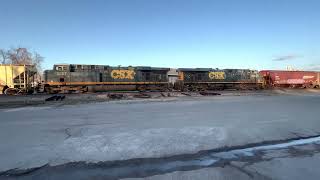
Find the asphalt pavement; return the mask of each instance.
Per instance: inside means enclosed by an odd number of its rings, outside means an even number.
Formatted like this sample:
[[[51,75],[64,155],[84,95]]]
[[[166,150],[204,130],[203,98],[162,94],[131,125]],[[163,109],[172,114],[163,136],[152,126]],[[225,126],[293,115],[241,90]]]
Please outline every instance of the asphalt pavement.
[[[320,95],[260,95],[205,97],[166,98],[157,100],[129,101],[119,101],[89,104],[67,105],[56,106],[54,105],[5,109],[0,110],[1,123],[0,128],[0,173],[12,170],[23,170],[41,167],[60,167],[67,164],[82,162],[96,164],[103,162],[125,162],[134,159],[140,159],[161,158],[196,154],[200,152],[216,150],[223,151],[228,149],[254,146],[263,144],[278,143],[293,139],[305,138],[320,135],[319,107],[320,101]],[[233,177],[238,177],[260,179],[299,179],[303,177],[314,179],[319,175],[317,169],[319,156],[315,150],[314,154],[306,156],[289,156],[276,158],[266,161],[256,161],[250,165],[246,165],[246,169],[235,167],[232,163],[222,167],[209,167],[183,171],[163,172],[142,178],[200,179],[201,174],[209,178],[214,177],[225,179]],[[9,177],[0,175],[0,179]]]

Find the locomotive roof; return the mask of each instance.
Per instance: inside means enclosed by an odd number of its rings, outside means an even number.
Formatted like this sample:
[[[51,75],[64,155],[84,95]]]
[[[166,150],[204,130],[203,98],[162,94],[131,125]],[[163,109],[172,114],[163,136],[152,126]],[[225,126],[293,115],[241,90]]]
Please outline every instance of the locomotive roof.
[[[178,71],[198,71],[199,72],[210,71],[213,69],[211,68],[179,68]]]
[[[318,72],[320,71],[316,71],[302,70],[289,70],[291,71],[287,70],[260,70],[260,72]]]
[[[144,66],[136,66],[135,68],[138,70],[161,70],[168,71],[171,69],[169,68],[156,67]]]
[[[87,64],[70,64],[64,63],[60,63],[58,64],[54,64],[54,66],[62,66],[60,65],[67,66],[71,66],[69,65],[75,66],[79,65],[84,66],[96,66],[100,67],[99,66],[103,67],[104,66],[104,67],[119,68],[130,68],[128,67],[133,68],[139,70],[155,70],[164,71],[168,71],[171,69],[169,68],[158,67],[144,66],[118,66],[103,65]]]

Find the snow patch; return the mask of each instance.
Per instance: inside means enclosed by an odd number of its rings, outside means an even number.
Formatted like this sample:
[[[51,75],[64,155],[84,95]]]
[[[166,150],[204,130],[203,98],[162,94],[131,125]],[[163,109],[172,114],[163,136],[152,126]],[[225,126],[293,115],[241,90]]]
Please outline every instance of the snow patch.
[[[12,108],[3,110],[2,112],[12,112],[27,111],[35,111],[47,109],[52,108],[50,107],[24,107],[20,108]]]
[[[220,146],[226,138],[226,134],[224,129],[216,127],[185,127],[183,128],[165,128],[155,129],[137,130],[113,134],[93,135],[83,135],[79,137],[71,137],[65,140],[56,150],[56,158],[49,163],[55,165],[67,162],[72,162],[81,161],[94,162],[131,159],[136,158],[152,158],[191,153],[195,153],[201,150],[211,149]]]

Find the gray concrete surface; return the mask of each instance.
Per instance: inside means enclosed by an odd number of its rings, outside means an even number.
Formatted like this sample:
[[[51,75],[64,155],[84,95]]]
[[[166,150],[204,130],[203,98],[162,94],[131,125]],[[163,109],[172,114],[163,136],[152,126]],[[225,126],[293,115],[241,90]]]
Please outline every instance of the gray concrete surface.
[[[270,96],[264,95],[248,96],[195,97],[176,99],[167,99],[156,101],[122,101],[103,103],[74,105],[31,107],[8,109],[0,109],[1,120],[0,129],[0,171],[18,168],[23,169],[41,166],[47,164],[52,166],[72,162],[82,161],[95,163],[103,161],[124,160],[136,158],[147,158],[162,157],[183,154],[191,154],[203,150],[215,149],[227,146],[236,146],[275,140],[283,140],[300,136],[311,136],[320,134],[319,110],[320,96],[312,94],[301,96],[284,95]],[[223,169],[222,173],[229,170]]]

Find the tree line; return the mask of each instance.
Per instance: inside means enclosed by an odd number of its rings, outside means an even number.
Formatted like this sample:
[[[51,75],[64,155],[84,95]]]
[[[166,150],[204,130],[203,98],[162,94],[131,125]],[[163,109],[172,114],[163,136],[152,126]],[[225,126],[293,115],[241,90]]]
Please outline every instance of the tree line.
[[[6,49],[0,49],[0,63],[3,64],[10,64],[19,65],[23,64],[30,65],[35,65],[38,71],[41,71],[41,66],[44,60],[44,57],[43,57],[38,53],[34,51],[32,52],[26,48],[20,47],[16,48]]]

